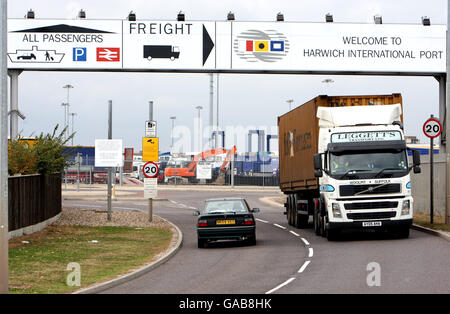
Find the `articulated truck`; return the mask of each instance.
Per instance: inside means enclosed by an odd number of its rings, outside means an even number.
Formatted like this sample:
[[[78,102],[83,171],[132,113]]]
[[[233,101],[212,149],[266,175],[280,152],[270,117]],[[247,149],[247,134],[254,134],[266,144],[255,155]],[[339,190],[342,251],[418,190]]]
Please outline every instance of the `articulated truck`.
[[[410,171],[420,172],[420,155],[418,151],[412,151],[412,165],[408,161],[408,150],[404,136],[402,119],[402,99],[400,93],[389,95],[355,96],[319,96],[292,110],[278,118],[280,167],[280,188],[286,196],[285,206],[288,223],[297,228],[304,228],[308,226],[309,217],[312,216],[315,233],[331,240],[335,239],[341,231],[351,229],[382,229],[394,232],[401,237],[407,238],[413,218],[413,199],[411,193],[411,184]]]

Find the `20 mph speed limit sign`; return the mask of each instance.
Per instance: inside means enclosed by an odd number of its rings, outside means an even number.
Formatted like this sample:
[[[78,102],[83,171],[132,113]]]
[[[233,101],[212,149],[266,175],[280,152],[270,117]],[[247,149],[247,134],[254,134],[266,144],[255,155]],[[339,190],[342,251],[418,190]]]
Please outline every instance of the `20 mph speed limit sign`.
[[[441,124],[438,120],[434,118],[430,118],[424,123],[423,127],[423,131],[426,136],[430,138],[434,138],[438,137],[441,133],[442,132],[442,128]]]
[[[155,178],[157,177],[159,172],[159,168],[157,164],[153,162],[148,162],[144,164],[143,169],[143,173],[146,178]]]

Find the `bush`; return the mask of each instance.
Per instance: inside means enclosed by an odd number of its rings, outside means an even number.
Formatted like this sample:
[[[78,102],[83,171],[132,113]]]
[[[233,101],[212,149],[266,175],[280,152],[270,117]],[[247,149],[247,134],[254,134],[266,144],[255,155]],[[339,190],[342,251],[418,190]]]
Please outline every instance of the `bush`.
[[[29,143],[19,140],[14,140],[9,143],[8,156],[8,171],[9,175],[21,174],[24,175],[36,173],[35,166],[35,156],[31,148]]]
[[[58,124],[54,129],[52,134],[46,134],[42,133],[35,139],[33,144],[30,143],[20,138],[10,142],[8,156],[8,169],[9,175],[22,174],[48,174],[62,171],[66,167],[70,165],[68,159],[70,155],[70,152],[65,152],[64,145],[73,137],[75,133],[64,140],[63,137],[67,127],[57,136]]]

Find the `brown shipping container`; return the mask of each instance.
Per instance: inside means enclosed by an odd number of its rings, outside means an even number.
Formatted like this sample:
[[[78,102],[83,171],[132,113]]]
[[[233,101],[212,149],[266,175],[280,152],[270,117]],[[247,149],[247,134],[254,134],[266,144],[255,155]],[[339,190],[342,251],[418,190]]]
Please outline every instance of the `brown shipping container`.
[[[308,190],[318,189],[318,179],[314,177],[313,155],[318,153],[318,118],[316,118],[317,110],[318,106],[333,107],[371,105],[389,105],[398,103],[402,104],[402,99],[401,94],[384,95],[346,96],[319,96],[292,110],[278,118],[279,150],[280,184],[281,190],[286,193]]]

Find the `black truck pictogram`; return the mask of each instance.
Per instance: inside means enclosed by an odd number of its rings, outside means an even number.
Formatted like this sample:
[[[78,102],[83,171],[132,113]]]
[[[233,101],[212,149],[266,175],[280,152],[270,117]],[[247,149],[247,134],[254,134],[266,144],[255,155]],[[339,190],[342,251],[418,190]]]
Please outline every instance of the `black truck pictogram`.
[[[145,45],[143,51],[143,57],[149,60],[149,61],[154,58],[166,58],[172,60],[172,61],[179,58],[180,53],[179,48],[178,46],[164,45]]]

